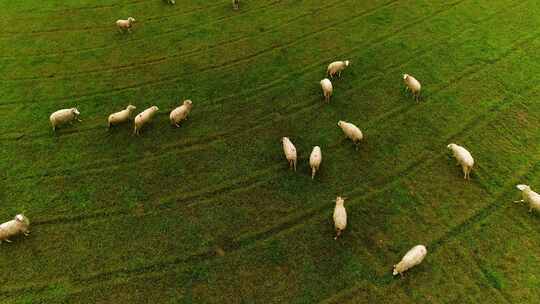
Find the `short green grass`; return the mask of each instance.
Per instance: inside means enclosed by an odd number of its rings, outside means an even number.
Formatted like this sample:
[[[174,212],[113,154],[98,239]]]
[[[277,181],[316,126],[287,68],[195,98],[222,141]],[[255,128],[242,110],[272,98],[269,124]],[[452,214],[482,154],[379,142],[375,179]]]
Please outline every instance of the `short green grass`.
[[[0,268],[3,278],[0,294],[1,303],[506,303],[535,303],[540,296],[539,215],[529,214],[524,206],[510,203],[520,196],[514,184],[527,183],[540,190],[540,106],[536,99],[540,92],[540,4],[536,1],[482,0],[242,1],[240,11],[232,11],[230,1],[188,0],[170,6],[159,0],[51,0],[43,1],[2,1],[0,12],[0,222],[23,211],[33,222],[31,237],[0,246]],[[162,111],[140,137],[132,137],[129,125],[106,131],[106,116],[125,107],[130,102],[141,110],[156,103]],[[334,84],[335,92],[330,104],[323,104],[319,85],[329,61],[348,59],[353,63]],[[391,268],[410,247],[425,243],[429,253],[424,263],[401,278],[392,278]],[[470,182],[465,182],[445,146],[452,141],[470,149],[477,163]],[[335,196],[346,195],[349,225],[341,240],[334,241],[331,217]],[[79,107],[83,122],[51,132],[48,117],[52,111],[73,106]],[[179,129],[169,126],[168,112],[189,97],[195,104],[189,120]],[[352,121],[363,130],[366,138],[357,152],[336,126],[338,120]],[[298,173],[289,172],[278,139],[288,135],[300,151]],[[401,74],[410,73],[423,82],[423,102],[417,103],[403,91]],[[312,182],[307,163],[313,145],[322,146],[323,162],[319,176]],[[131,16],[138,19],[132,34],[118,34],[113,21]]]

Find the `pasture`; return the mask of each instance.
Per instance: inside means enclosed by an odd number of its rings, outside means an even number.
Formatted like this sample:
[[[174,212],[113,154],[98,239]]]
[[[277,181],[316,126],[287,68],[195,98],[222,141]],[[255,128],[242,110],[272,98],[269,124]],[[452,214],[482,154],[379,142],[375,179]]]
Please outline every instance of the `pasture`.
[[[540,3],[532,0],[327,0],[245,0],[235,12],[229,0],[178,0],[174,6],[159,0],[0,1],[0,223],[22,212],[31,220],[31,236],[0,244],[0,303],[535,303],[540,296],[540,255],[540,216],[513,202],[521,197],[514,185],[523,183],[540,190],[540,104],[537,98],[540,93]],[[154,104],[161,111],[139,137],[132,136],[132,123],[107,130],[107,115],[125,108],[130,103],[137,106],[137,113]],[[422,264],[406,273],[404,278],[392,277],[392,266],[415,244],[425,244],[429,253]],[[330,104],[324,104],[319,82],[324,76],[328,62],[351,59],[341,79],[333,81],[334,91]],[[467,182],[446,147],[451,141],[469,148],[477,163]],[[347,197],[348,226],[341,239],[335,241],[332,220],[334,201],[338,194]],[[52,132],[48,118],[56,110],[75,106],[80,110],[82,122]],[[339,119],[355,123],[366,135],[357,152],[337,126]],[[180,128],[170,126],[168,113],[185,99],[194,101],[190,117]],[[288,170],[280,142],[281,136],[289,136],[299,152],[298,172]],[[422,101],[418,103],[403,90],[402,73],[412,74],[423,83]],[[314,145],[321,146],[323,158],[320,172],[312,182],[307,159]],[[137,19],[131,34],[120,34],[113,22],[132,16]]]

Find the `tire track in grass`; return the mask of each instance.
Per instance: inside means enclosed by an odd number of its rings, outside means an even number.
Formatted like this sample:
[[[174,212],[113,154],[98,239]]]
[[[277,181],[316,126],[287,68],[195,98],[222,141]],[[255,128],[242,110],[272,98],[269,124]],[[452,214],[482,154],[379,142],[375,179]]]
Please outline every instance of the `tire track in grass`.
[[[508,202],[512,202],[512,197],[516,194],[502,191],[498,194],[492,192],[489,188],[482,180],[481,176],[478,175],[474,180],[475,185],[485,190],[487,194],[496,198],[489,203],[474,214],[459,224],[451,228],[440,237],[430,242],[427,246],[431,252],[436,252],[442,247],[450,241],[471,230],[476,225],[498,211],[508,207]],[[540,170],[540,160],[533,165],[525,164],[521,173],[516,173],[517,178],[513,178],[503,189],[510,189],[513,185],[517,184],[526,177],[539,170]],[[356,285],[348,289],[344,290],[322,302],[325,303],[332,303],[336,301],[341,301],[345,297],[350,298],[351,294],[355,294],[359,287]],[[369,282],[382,286],[386,286],[397,282],[388,276],[380,277],[374,273],[372,277],[377,279]],[[506,300],[508,295],[502,294]],[[503,203],[497,204],[498,201],[503,201]],[[482,175],[488,172],[483,171]],[[471,135],[474,133],[471,129]]]
[[[174,76],[172,77],[166,77],[156,80],[115,89],[87,94],[75,95],[63,98],[56,98],[55,101],[63,101],[93,97],[101,95],[110,94],[136,89],[139,89],[143,87],[177,81],[178,77]],[[241,64],[247,57],[241,61],[232,60],[222,64],[206,67],[199,70],[198,72],[207,72],[216,69],[235,66]],[[260,51],[255,54],[248,56],[250,60],[257,57],[263,53],[270,52],[276,49],[284,47],[283,45],[279,46],[275,46],[270,48],[265,51]],[[31,102],[12,101],[8,102],[0,103],[0,108],[3,106],[7,106],[24,104],[35,103]],[[436,14],[439,14],[466,0],[460,0],[452,5],[452,6],[442,10],[439,10]],[[409,26],[403,26],[401,29],[393,33],[392,36],[402,31]],[[366,11],[363,15],[368,15],[371,13]],[[425,22],[428,18],[420,18]],[[412,23],[416,24],[419,22],[414,22]],[[394,1],[387,6],[397,1]],[[430,16],[432,17],[435,15],[435,14]],[[333,59],[335,56],[332,56]],[[377,8],[376,10],[381,8]]]
[[[23,35],[30,36],[57,33],[63,33],[84,32],[88,31],[93,32],[97,29],[102,31],[116,29],[115,24],[111,22],[110,24],[99,26],[98,25],[88,26],[81,28],[62,28],[24,32],[0,32],[0,38]],[[188,11],[177,14],[150,16],[137,23],[139,24],[143,24],[148,21],[160,21],[180,16],[188,15],[205,10],[224,6],[223,2],[218,4],[205,7],[201,7]],[[249,10],[244,10],[240,13],[218,18],[214,21],[218,23],[232,18],[270,7],[283,1],[278,0],[269,3],[269,4],[260,6]],[[166,33],[174,32],[173,30]]]
[[[385,121],[387,117],[392,116],[396,113],[400,113],[401,115],[405,114],[401,112],[407,112],[412,111],[413,107],[403,106],[382,116],[374,120],[370,120],[367,125],[368,130],[372,125],[380,125],[380,121]],[[240,127],[229,132],[222,133],[213,137],[215,138],[244,131],[247,132],[252,130],[258,127],[264,127],[264,125],[254,124],[248,128],[244,127]],[[306,106],[299,107],[299,110],[294,109],[292,112],[293,115],[288,115],[285,117],[293,117],[297,114],[301,113],[319,104],[309,102]],[[440,86],[443,88],[438,90],[439,92],[450,87],[452,85],[456,84],[467,76],[459,75],[455,80],[451,80],[448,85],[444,84]],[[473,127],[475,123],[470,121],[467,125],[467,129]],[[500,103],[488,111],[492,112],[498,109],[495,107],[503,105]],[[504,58],[502,57],[497,59],[491,64],[495,64]],[[68,134],[74,135],[78,134],[78,131],[68,132]],[[476,68],[474,74],[479,72],[484,69]],[[97,127],[95,128],[90,128],[87,130],[93,130],[99,128]],[[402,111],[406,107],[407,107],[408,111]],[[336,146],[342,142],[340,141],[335,144]],[[47,132],[47,134],[43,134],[43,136],[49,136]],[[460,136],[457,133],[454,138]],[[411,166],[417,165],[414,162]],[[479,121],[483,117],[478,117]],[[200,141],[206,141],[204,138]],[[24,177],[22,178],[33,178],[31,177]],[[178,147],[175,144],[174,147]],[[469,76],[473,74],[469,74]]]
[[[256,37],[261,33],[257,33],[256,35],[250,35],[229,40],[212,45],[197,48],[184,53],[165,56],[155,59],[146,61],[140,64],[130,64],[102,69],[96,69],[88,71],[83,71],[83,73],[71,73],[63,74],[57,77],[41,76],[6,78],[0,79],[4,81],[15,81],[40,80],[40,79],[53,81],[70,78],[74,75],[83,75],[101,72],[107,72],[116,71],[117,69],[124,70],[128,70],[150,65],[161,63],[177,58],[188,58],[192,55],[198,55],[201,51],[213,49],[237,42],[248,40],[251,38]],[[313,15],[311,13],[306,13],[269,28],[262,33],[268,33],[273,32],[277,29],[285,27],[298,20],[304,17]],[[324,9],[330,7],[336,7],[335,3],[342,3],[338,6],[344,6],[342,1],[337,1],[318,8],[319,9]],[[256,53],[266,53],[284,46],[277,45],[258,52]],[[204,72],[208,68],[213,68],[213,66],[201,68],[198,72]],[[328,30],[326,27],[324,27],[315,32],[319,33]],[[236,62],[236,59],[226,62],[230,64]],[[380,8],[375,8],[374,12]],[[173,29],[172,33],[177,33]],[[293,43],[297,41],[293,39]],[[303,39],[303,37],[298,38],[299,39]],[[215,65],[217,68],[219,65]]]
[[[43,54],[33,54],[29,56],[0,56],[0,60],[24,58],[49,57],[63,56],[67,54],[79,53],[117,48],[119,46],[108,43],[100,46],[94,47],[76,49],[66,50],[58,52]],[[276,1],[269,5],[254,9],[241,11],[243,13],[234,15],[227,19],[219,18],[211,22],[205,24],[205,26],[219,24],[223,21],[228,20],[236,16],[241,16],[256,12],[262,9],[274,6],[280,1]],[[151,40],[172,34],[177,34],[178,32],[176,28],[169,30],[162,30],[160,33],[151,35]],[[135,43],[141,41],[148,41],[147,37],[140,38],[135,38],[128,41],[128,43]],[[270,29],[283,27],[292,22],[286,22],[270,28]],[[332,2],[332,4],[338,3],[342,4],[347,3],[348,0],[344,1],[340,1]],[[110,28],[116,30],[114,24],[106,27],[104,25],[103,28]],[[330,7],[333,5],[326,5],[317,9],[321,9]],[[248,38],[256,36],[255,35],[241,37],[244,38]],[[303,15],[305,16],[312,15],[311,12]],[[197,52],[200,50],[192,50],[192,52]],[[196,28],[195,30],[200,30],[200,28]],[[183,15],[189,15],[188,13]],[[141,21],[139,24],[143,24]],[[126,44],[122,45],[126,47]],[[200,49],[206,49],[205,47]],[[263,31],[268,32],[269,30]],[[191,31],[192,33],[196,31]]]
[[[63,79],[70,79],[75,75],[83,75],[116,71],[124,71],[157,64],[180,58],[184,59],[192,57],[192,55],[198,55],[202,51],[209,50],[235,43],[245,41],[258,36],[259,34],[272,32],[279,28],[283,28],[307,16],[312,16],[312,13],[306,13],[292,18],[286,21],[264,29],[265,30],[254,35],[249,35],[226,40],[208,46],[196,48],[182,53],[165,56],[132,64],[127,64],[104,68],[92,69],[76,72],[78,73],[65,73],[54,77],[46,76],[36,76],[5,78],[0,78],[1,81],[13,82],[35,80],[48,80],[55,81]],[[337,2],[340,4],[347,3],[339,0],[318,8],[322,10],[329,7],[335,7]],[[175,33],[177,31],[171,31],[171,33]]]
[[[187,257],[174,259],[134,268],[122,267],[116,270],[97,274],[84,278],[79,279],[84,283],[101,282],[105,280],[111,280],[116,277],[128,275],[132,277],[148,273],[159,272],[171,266],[187,263],[197,263],[215,257],[215,246],[220,246],[228,252],[234,252],[252,247],[255,243],[266,240],[293,229],[297,229],[307,220],[311,220],[317,217],[325,217],[321,213],[331,209],[334,203],[328,203],[311,209],[303,214],[290,216],[279,224],[252,234],[241,236],[224,245],[218,244],[209,249]],[[405,176],[410,176],[423,168],[410,166],[395,175],[401,178],[389,178],[386,183],[373,192],[360,191],[362,195],[351,198],[349,204],[367,200],[389,190]],[[36,222],[37,226],[44,224],[63,224],[98,218],[104,216],[108,217],[106,213],[100,213],[86,217],[84,216],[78,216],[72,219],[59,218]],[[387,285],[395,281],[389,276],[380,277],[374,271],[370,271],[369,282],[380,285]],[[202,192],[190,197],[186,197],[180,201],[188,201],[193,200],[193,197],[206,197],[207,193]],[[113,215],[126,215],[127,213],[113,213]],[[25,290],[25,288],[10,292],[19,292]],[[344,194],[347,196],[354,195],[354,192]],[[440,157],[436,159],[432,159],[430,163],[437,161]],[[267,181],[258,181],[261,185]],[[474,130],[468,129],[472,134]],[[540,162],[536,165],[540,168]],[[435,247],[431,244],[430,248]],[[347,294],[351,291],[347,290]]]

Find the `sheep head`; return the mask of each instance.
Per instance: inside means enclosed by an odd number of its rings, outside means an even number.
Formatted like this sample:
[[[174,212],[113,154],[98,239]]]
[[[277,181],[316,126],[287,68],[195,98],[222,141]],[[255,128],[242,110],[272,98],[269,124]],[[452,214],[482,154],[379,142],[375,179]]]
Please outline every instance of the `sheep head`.
[[[134,18],[130,17],[128,17],[128,21],[130,24],[136,21]]]
[[[345,200],[346,199],[340,196],[339,195],[336,199],[336,205],[340,205],[343,206]]]
[[[136,106],[134,106],[130,104],[131,105],[128,105],[126,109],[129,111],[132,111],[136,109]]]
[[[347,60],[344,62],[346,67],[348,67],[350,63],[350,62],[351,61]]]
[[[407,74],[403,74],[403,79],[406,80],[408,80],[406,79],[410,76]]]
[[[344,121],[340,121],[342,120],[338,121],[337,125],[340,127],[342,127],[344,123]]]
[[[520,184],[515,187],[521,191],[525,191],[530,190],[530,186],[522,184]]]
[[[160,109],[156,106],[152,106],[151,109],[156,112]]]
[[[192,101],[190,100],[186,100],[182,103],[185,105],[191,106],[192,105]]]
[[[449,143],[451,144],[447,145],[447,148],[453,150],[457,145],[453,143]]]
[[[76,108],[72,108],[71,110],[73,111],[71,112],[77,116],[81,114],[80,113],[78,109]]]

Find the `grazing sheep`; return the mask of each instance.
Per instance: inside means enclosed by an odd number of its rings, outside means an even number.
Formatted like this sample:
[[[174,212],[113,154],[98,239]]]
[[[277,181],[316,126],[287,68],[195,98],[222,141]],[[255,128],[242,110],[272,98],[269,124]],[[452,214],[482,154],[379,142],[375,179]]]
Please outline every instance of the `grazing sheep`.
[[[295,172],[296,170],[297,156],[296,148],[295,147],[288,137],[282,137],[281,140],[283,146],[283,150],[287,160],[289,164],[289,167],[294,169]]]
[[[347,67],[348,67],[350,62],[347,60],[345,61],[336,61],[329,64],[327,70],[327,74],[332,78],[337,72],[339,78],[340,76],[341,78],[341,72]]]
[[[416,101],[419,101],[421,89],[421,85],[419,81],[412,76],[407,74],[403,74],[403,79],[406,85],[406,90],[411,90],[414,96]]]
[[[345,230],[347,223],[347,217],[346,210],[344,206],[344,200],[346,199],[339,196],[336,199],[336,203],[333,215],[334,224],[336,232],[336,236],[334,237],[335,241],[341,234],[343,230]]]
[[[50,115],[50,120],[52,127],[53,131],[55,131],[57,126],[68,123],[72,124],[73,120],[76,120],[80,122],[83,121],[79,119],[79,117],[80,113],[77,108],[72,108],[68,109],[62,109],[55,112]]]
[[[453,154],[457,161],[457,166],[461,165],[464,175],[464,179],[470,179],[470,173],[472,169],[474,164],[474,160],[472,156],[469,151],[468,151],[463,147],[452,143],[447,146],[448,149],[452,150]]]
[[[309,163],[312,170],[312,179],[314,179],[316,173],[320,166],[322,159],[322,155],[321,150],[319,146],[315,146],[312,151],[311,155],[310,156]]]
[[[131,32],[131,28],[133,23],[136,21],[134,18],[130,17],[126,20],[120,19],[116,21],[116,24],[120,31],[122,31],[122,32],[126,30],[129,32]]]
[[[17,214],[13,220],[0,224],[0,244],[2,241],[11,242],[10,238],[16,236],[20,234],[25,234],[23,235],[28,236],[30,232],[29,227],[30,223],[27,217],[21,214]]]
[[[328,79],[326,78],[322,80],[321,79],[320,84],[322,88],[324,97],[325,97],[325,101],[328,102],[330,101],[330,98],[333,92],[333,89],[331,81]]]
[[[173,4],[174,5],[175,4],[175,0],[166,0],[168,4]]]
[[[232,0],[232,5],[234,10],[238,10],[239,8],[239,0]]]
[[[160,109],[156,106],[153,106],[149,108],[140,113],[135,117],[134,124],[134,134],[139,135],[140,135],[140,131],[143,126],[150,121],[157,112]]]
[[[112,125],[116,125],[127,121],[130,119],[132,113],[136,108],[136,107],[132,105],[128,105],[124,110],[111,114],[108,118],[108,125],[109,129]]]
[[[358,148],[358,143],[363,139],[363,135],[360,129],[356,126],[354,124],[343,121],[339,121],[337,125],[341,128],[345,135],[355,143],[356,147],[357,150]]]
[[[182,105],[174,109],[170,114],[170,118],[171,124],[175,125],[176,127],[180,127],[179,123],[183,120],[187,120],[187,117],[191,110],[192,106],[192,101],[190,100],[185,100]]]
[[[399,273],[402,277],[404,272],[411,268],[420,264],[427,255],[427,248],[423,245],[417,245],[411,249],[407,252],[399,263],[392,266],[394,267],[393,271],[393,275],[397,275]]]
[[[537,193],[531,190],[530,186],[521,184],[516,186],[521,192],[522,190],[522,199],[518,201],[514,201],[517,203],[522,202],[528,203],[529,207],[529,212],[532,212],[533,210],[540,211],[540,195]]]

